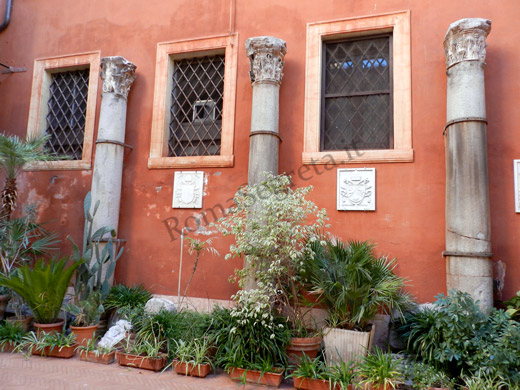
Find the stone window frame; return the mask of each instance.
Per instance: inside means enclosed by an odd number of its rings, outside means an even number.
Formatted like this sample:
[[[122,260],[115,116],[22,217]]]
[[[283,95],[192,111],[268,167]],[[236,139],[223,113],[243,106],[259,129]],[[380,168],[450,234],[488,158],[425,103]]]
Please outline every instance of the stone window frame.
[[[384,163],[389,162],[414,162],[414,153],[412,146],[411,80],[410,10],[392,13],[372,16],[359,17],[326,22],[308,23],[307,28],[305,95],[304,143],[302,158],[303,164]],[[392,149],[370,150],[326,151],[320,151],[321,114],[322,92],[322,49],[324,41],[375,35],[392,32],[393,46],[393,113],[394,145]]]
[[[238,58],[238,34],[160,43],[157,46],[157,53],[151,135],[150,155],[148,162],[148,169],[207,167],[233,167],[234,163],[233,147],[236,97],[237,64]],[[175,59],[211,55],[224,54],[225,60],[223,102],[221,140],[221,148],[220,155],[208,156],[194,156],[168,157],[168,146],[173,64]]]
[[[34,65],[31,96],[27,132],[27,138],[39,136],[45,133],[47,125],[46,117],[48,110],[47,103],[50,96],[50,88],[53,73],[63,72],[89,68],[89,84],[88,88],[82,156],[81,160],[61,160],[29,163],[24,166],[24,170],[34,171],[43,170],[90,170],[92,165],[92,153],[97,100],[100,68],[101,51],[90,52],[36,59]]]

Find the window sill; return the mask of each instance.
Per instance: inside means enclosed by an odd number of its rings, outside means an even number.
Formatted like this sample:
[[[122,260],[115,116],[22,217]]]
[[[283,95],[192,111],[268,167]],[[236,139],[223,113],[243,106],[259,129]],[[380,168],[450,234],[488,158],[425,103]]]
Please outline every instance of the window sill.
[[[151,169],[184,168],[205,167],[234,167],[234,155],[228,156],[204,156],[182,157],[150,157],[148,160],[148,168]]]
[[[34,162],[25,164],[23,168],[24,171],[34,171],[57,170],[91,170],[91,160],[65,160],[63,161],[56,161]]]
[[[362,150],[318,152],[304,152],[302,155],[302,161],[304,165],[336,164],[357,163],[384,163],[407,162],[414,162],[414,153],[413,149],[390,149],[388,150]]]

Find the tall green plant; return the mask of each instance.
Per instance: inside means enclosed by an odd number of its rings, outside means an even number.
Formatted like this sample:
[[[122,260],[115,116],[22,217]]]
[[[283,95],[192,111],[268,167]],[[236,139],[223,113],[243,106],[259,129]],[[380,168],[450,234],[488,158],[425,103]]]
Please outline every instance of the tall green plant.
[[[65,258],[60,260],[52,259],[46,263],[42,260],[38,260],[32,268],[27,264],[19,268],[8,276],[4,275],[0,275],[0,284],[9,288],[21,296],[30,308],[33,313],[36,322],[41,323],[53,323],[58,317],[64,297],[73,275],[76,270],[82,263],[81,261],[75,262],[71,265],[67,267],[68,259]]]
[[[374,246],[367,242],[354,241],[344,242],[333,238],[323,237],[319,240],[311,241],[311,252],[304,257],[305,277],[309,291],[315,295],[327,308],[329,315],[329,322],[331,326],[349,329],[366,330],[371,320],[380,312],[388,314],[394,309],[401,311],[411,303],[411,297],[403,290],[406,280],[394,274],[396,259],[389,260],[385,255],[377,257],[374,253]]]
[[[0,219],[5,219],[9,220],[16,206],[17,196],[18,196],[16,179],[24,164],[36,161],[47,161],[59,158],[47,152],[44,148],[45,143],[48,141],[49,137],[41,137],[25,140],[13,135],[9,136],[0,132],[0,168],[5,174],[5,183],[1,195],[1,202]]]
[[[117,260],[121,257],[124,247],[118,251],[117,242],[113,239],[117,236],[115,230],[109,227],[102,227],[93,232],[93,222],[99,206],[100,202],[96,202],[94,208],[91,213],[91,205],[92,201],[91,194],[89,191],[84,200],[84,214],[85,218],[83,244],[81,251],[69,235],[68,239],[72,242],[73,248],[73,259],[80,263],[77,273],[75,287],[75,295],[77,300],[85,300],[93,291],[98,291],[102,294],[103,299],[107,297],[110,291],[110,279],[114,272]]]
[[[311,200],[305,199],[313,187],[297,188],[293,190],[290,176],[286,175],[273,176],[269,173],[265,173],[266,180],[259,184],[242,187],[236,194],[234,200],[235,204],[226,217],[219,220],[218,228],[225,236],[233,235],[236,243],[231,246],[227,259],[233,256],[244,257],[246,266],[242,270],[238,270],[236,274],[240,287],[245,287],[246,281],[254,280],[256,284],[255,288],[269,297],[282,314],[288,317],[292,329],[300,328],[302,318],[298,305],[301,301],[301,280],[300,275],[302,270],[301,253],[311,253],[308,237],[317,238],[316,231],[324,227],[327,219],[326,211],[317,207]],[[236,297],[240,298],[240,291]]]

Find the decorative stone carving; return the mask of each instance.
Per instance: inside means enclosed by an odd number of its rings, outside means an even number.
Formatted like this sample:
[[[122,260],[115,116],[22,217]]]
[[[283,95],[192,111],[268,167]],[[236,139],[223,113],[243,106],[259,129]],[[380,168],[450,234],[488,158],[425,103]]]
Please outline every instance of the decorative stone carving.
[[[514,164],[514,180],[515,200],[515,211],[516,213],[520,213],[520,160],[516,159],[518,160],[513,160]]]
[[[457,21],[451,24],[445,36],[444,45],[446,60],[446,66],[448,68],[462,61],[479,61],[484,63],[486,55],[486,38],[490,31],[491,27],[491,21],[486,19],[478,18],[468,18]]]
[[[204,172],[200,171],[179,171],[175,173],[174,180],[173,199],[172,208],[202,208],[203,188]]]
[[[249,38],[246,42],[246,51],[251,63],[250,75],[251,83],[272,83],[280,85],[283,75],[284,57],[287,51],[286,46],[286,42],[278,38],[267,36]]]
[[[375,168],[346,168],[337,170],[337,210],[370,211],[375,210]]]
[[[115,56],[111,57],[105,57],[101,59],[101,69],[102,89],[102,93],[113,93],[125,99],[127,99],[130,88],[135,79],[135,73],[136,65],[120,56]]]
[[[127,333],[132,329],[131,323],[125,320],[119,320],[115,325],[111,327],[99,342],[98,345],[101,347],[114,347],[118,343],[126,338]]]

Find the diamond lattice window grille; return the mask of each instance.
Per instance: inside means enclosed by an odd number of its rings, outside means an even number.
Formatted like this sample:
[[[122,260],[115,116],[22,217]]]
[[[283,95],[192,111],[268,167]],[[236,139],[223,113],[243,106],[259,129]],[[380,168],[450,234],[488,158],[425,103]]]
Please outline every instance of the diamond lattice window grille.
[[[52,80],[50,86],[50,93],[48,101],[48,113],[46,117],[47,123],[46,133],[50,138],[45,147],[51,152],[60,156],[67,156],[74,160],[81,160],[82,158],[87,102],[89,75],[89,69],[82,69],[73,71],[61,72],[52,74]]]
[[[220,155],[222,114],[225,59],[225,55],[216,55],[175,60],[173,74],[172,103],[170,111],[169,138],[168,145],[169,157],[192,156],[207,156]]]
[[[323,72],[321,151],[359,149],[389,149],[393,147],[392,90],[392,82],[391,35],[332,42],[324,42],[324,59]]]

